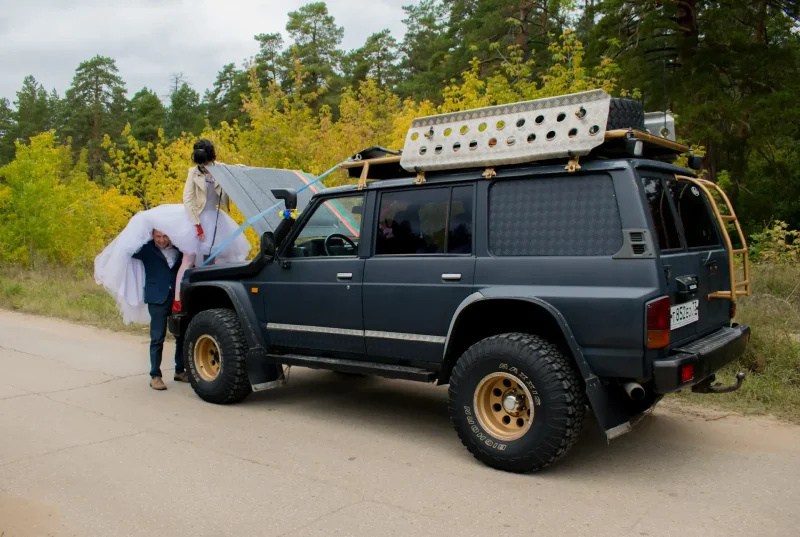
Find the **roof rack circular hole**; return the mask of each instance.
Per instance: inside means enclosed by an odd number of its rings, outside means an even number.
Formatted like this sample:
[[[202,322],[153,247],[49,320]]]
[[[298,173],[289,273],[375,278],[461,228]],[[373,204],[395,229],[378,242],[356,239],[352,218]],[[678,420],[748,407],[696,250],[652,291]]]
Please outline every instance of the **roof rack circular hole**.
[[[419,153],[421,155],[425,155],[427,151],[427,150],[426,146],[422,146],[421,148],[420,146]]]
[[[560,112],[557,117],[557,121],[560,122],[564,121],[566,119],[566,115],[564,112]]]
[[[556,136],[556,132],[554,131],[549,131],[546,137],[548,141],[552,141]]]
[[[487,124],[484,122],[478,126],[478,131],[480,132],[484,132],[487,128]]]
[[[447,128],[443,131],[443,135],[446,137],[449,137],[452,133],[452,128]]]
[[[478,146],[478,144],[477,140],[472,140],[469,145],[470,150],[476,150]]]
[[[413,134],[412,132],[411,139],[412,141],[416,141],[419,137],[419,133],[415,132]]]
[[[538,117],[537,115],[536,121],[535,119],[536,124],[541,124],[543,123],[545,119],[543,115],[539,115]]]
[[[595,135],[599,133],[600,129],[601,128],[597,125],[592,125],[589,130],[589,134],[591,135]]]
[[[442,150],[443,150],[443,146],[441,145],[437,145],[435,148],[435,153],[437,154],[441,154]]]
[[[497,122],[496,126],[497,130],[503,130],[506,124],[504,120],[501,120]]]
[[[571,139],[572,138],[576,137],[578,133],[578,129],[576,128],[574,128],[570,130],[568,135]]]
[[[497,139],[495,138],[491,138],[488,143],[488,145],[491,149],[492,148],[496,147],[497,143]]]
[[[466,125],[463,125],[460,129],[460,133],[463,135],[467,133],[469,129],[470,128]]]
[[[518,128],[522,128],[525,124],[525,122],[526,122],[524,118],[521,118],[517,120],[516,125]]]
[[[506,144],[509,146],[513,146],[516,142],[516,141],[515,137],[511,136],[506,140]]]
[[[536,139],[536,134],[532,133],[527,138],[527,142],[530,143],[534,142]]]
[[[453,144],[453,151],[455,152],[459,151],[461,147],[461,143],[459,142],[457,142]]]

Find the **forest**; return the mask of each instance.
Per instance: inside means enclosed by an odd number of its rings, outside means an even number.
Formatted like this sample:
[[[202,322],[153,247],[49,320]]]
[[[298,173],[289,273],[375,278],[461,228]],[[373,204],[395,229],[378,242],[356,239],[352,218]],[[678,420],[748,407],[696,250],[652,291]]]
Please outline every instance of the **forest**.
[[[258,53],[246,61],[221,66],[212,88],[193,88],[181,73],[157,75],[172,81],[169,96],[159,96],[152,88],[128,89],[113,58],[96,56],[78,64],[71,86],[61,95],[42,84],[48,73],[27,75],[15,95],[0,98],[0,265],[34,267],[37,263],[90,268],[94,256],[121,230],[134,212],[163,203],[179,203],[192,144],[199,135],[216,141],[221,162],[298,169],[317,174],[364,148],[375,145],[399,149],[411,120],[419,116],[600,88],[614,95],[641,99],[648,111],[669,109],[676,117],[678,138],[706,156],[704,174],[728,191],[754,245],[769,239],[791,253],[800,223],[800,16],[795,0],[425,0],[404,7],[406,33],[401,41],[386,30],[371,35],[359,49],[342,50],[343,31],[323,2],[310,3],[289,14],[284,33],[254,35]],[[325,181],[328,186],[346,181],[342,174]]]

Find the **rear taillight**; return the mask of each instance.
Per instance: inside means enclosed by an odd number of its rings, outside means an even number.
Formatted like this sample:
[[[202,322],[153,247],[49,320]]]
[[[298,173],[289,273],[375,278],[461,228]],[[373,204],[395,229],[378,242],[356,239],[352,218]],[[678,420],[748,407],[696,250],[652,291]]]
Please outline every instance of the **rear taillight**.
[[[646,306],[647,349],[660,349],[668,346],[670,342],[671,306],[669,297],[663,297],[650,302]]]

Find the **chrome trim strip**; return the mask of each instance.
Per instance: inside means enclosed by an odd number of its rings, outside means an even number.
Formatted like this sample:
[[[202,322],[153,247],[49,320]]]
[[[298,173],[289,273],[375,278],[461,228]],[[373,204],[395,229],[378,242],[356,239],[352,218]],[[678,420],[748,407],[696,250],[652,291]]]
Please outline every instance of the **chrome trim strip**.
[[[276,323],[268,323],[266,328],[274,330],[329,334],[342,335],[358,337],[363,337],[364,334],[362,330],[344,329],[303,325],[286,324]]]
[[[444,337],[420,334],[415,334],[399,333],[380,331],[365,331],[365,337],[388,339],[394,339],[408,341],[422,342],[426,343],[445,344],[446,338]]]
[[[381,331],[367,331],[313,326],[276,323],[268,323],[266,328],[274,330],[339,335],[358,337],[366,337],[421,342],[426,343],[443,344],[447,341],[445,337],[421,334],[416,334],[400,333]]]

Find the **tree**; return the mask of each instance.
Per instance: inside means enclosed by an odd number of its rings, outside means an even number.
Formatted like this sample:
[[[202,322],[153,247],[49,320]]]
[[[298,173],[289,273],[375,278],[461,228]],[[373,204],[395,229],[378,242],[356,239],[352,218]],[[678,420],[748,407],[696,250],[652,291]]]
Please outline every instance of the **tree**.
[[[410,96],[420,99],[434,99],[438,97],[450,77],[444,69],[444,63],[453,41],[447,34],[446,9],[442,3],[436,0],[423,0],[417,5],[402,6],[407,16],[402,22],[408,27],[404,40],[400,46],[401,58],[400,68],[403,80],[398,87],[399,93],[404,96]]]
[[[65,134],[72,137],[74,149],[88,148],[88,174],[93,181],[102,177],[103,164],[102,141],[105,134],[118,138],[125,123],[126,104],[124,83],[118,75],[118,70],[113,59],[97,55],[90,60],[82,62],[77,69],[71,87],[66,91],[65,114]]]
[[[168,138],[177,138],[183,133],[191,133],[198,134],[204,129],[204,114],[203,109],[200,103],[200,95],[185,82],[183,82],[179,88],[171,93],[170,98],[170,105],[167,113],[165,131]]]
[[[321,89],[329,87],[335,88],[340,81],[334,80],[343,54],[338,48],[344,34],[343,28],[335,24],[334,17],[328,14],[327,5],[323,2],[314,2],[301,7],[298,11],[290,12],[286,29],[293,41],[293,45],[282,55],[286,65],[293,65],[295,59],[299,60],[305,69],[306,75],[303,85],[303,92],[319,94]],[[288,89],[291,89],[292,81],[288,80]]]
[[[379,86],[393,86],[397,83],[399,74],[397,62],[397,55],[398,45],[396,39],[392,37],[389,30],[385,29],[368,37],[364,46],[351,52],[345,57],[344,70],[350,82],[354,86],[368,78],[374,79]]]
[[[15,128],[14,116],[13,111],[7,98],[0,98],[0,165],[4,164],[12,160],[14,156],[14,145],[13,132]]]
[[[258,81],[261,88],[268,88],[270,83],[279,83],[281,78],[281,51],[283,48],[283,39],[280,33],[265,34],[261,33],[253,37],[259,44],[259,51],[255,58],[255,65]]]
[[[16,127],[13,134],[16,139],[26,142],[34,135],[48,130],[54,127],[54,119],[50,101],[47,91],[33,76],[29,75],[24,78],[22,88],[17,93],[14,116]]]
[[[249,120],[242,110],[242,96],[248,93],[249,83],[249,75],[247,71],[237,69],[234,63],[229,63],[219,72],[212,89],[206,91],[205,100],[208,110],[208,118],[212,125],[217,125],[223,121],[230,123],[237,120],[244,125]]]
[[[696,0],[659,4],[650,0],[605,0],[596,6],[602,16],[593,29],[592,50],[594,55],[615,55],[621,67],[621,81],[625,86],[641,88],[647,110],[662,110],[665,106],[676,114],[678,136],[706,148],[706,176],[725,186],[749,230],[759,228],[774,217],[800,227],[800,111],[795,103],[800,90],[800,37],[797,13],[789,2],[735,0],[719,3]]]
[[[166,110],[163,104],[157,95],[145,87],[133,96],[130,102],[129,109],[129,119],[131,126],[131,133],[137,140],[154,143],[159,137],[159,130],[164,127],[166,116]]]

